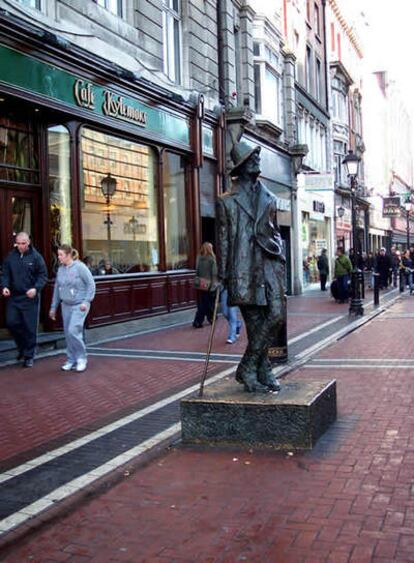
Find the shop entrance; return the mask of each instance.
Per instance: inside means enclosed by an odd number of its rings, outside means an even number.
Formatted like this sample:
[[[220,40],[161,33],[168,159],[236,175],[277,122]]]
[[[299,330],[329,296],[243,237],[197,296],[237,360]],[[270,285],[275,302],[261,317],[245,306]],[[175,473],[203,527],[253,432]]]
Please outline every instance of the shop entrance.
[[[39,216],[38,201],[38,197],[37,192],[26,189],[18,189],[3,187],[0,190],[0,207],[1,211],[0,226],[0,274],[2,271],[2,264],[4,259],[13,247],[15,236],[22,231],[27,232],[31,237],[33,244],[36,246],[38,235],[36,227],[35,218]],[[0,337],[6,335],[5,326],[5,301],[2,296],[0,299]]]

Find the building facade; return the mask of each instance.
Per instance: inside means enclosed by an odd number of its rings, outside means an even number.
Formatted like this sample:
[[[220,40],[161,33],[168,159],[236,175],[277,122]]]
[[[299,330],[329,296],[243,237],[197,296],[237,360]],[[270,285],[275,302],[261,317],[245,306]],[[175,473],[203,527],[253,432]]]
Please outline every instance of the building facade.
[[[193,306],[195,297],[192,283],[195,260],[203,235],[210,232],[215,199],[220,186],[220,151],[223,135],[220,112],[214,109],[219,103],[218,80],[217,2],[165,0],[159,3],[58,0],[25,2],[12,0],[0,3],[0,147],[0,205],[4,214],[0,227],[0,262],[12,247],[14,234],[22,230],[29,231],[35,245],[46,258],[50,279],[44,294],[41,322],[45,328],[50,328],[47,313],[56,266],[56,250],[59,244],[68,243],[76,247],[96,274],[97,292],[88,320],[90,327]]]
[[[330,135],[329,90],[327,66],[326,29],[326,1],[296,0],[285,4],[285,31],[286,41],[296,58],[295,91],[295,139],[298,146],[307,146],[307,152],[297,180],[297,227],[298,239],[297,249],[299,266],[298,277],[300,288],[309,281],[317,281],[316,259],[324,248],[328,250],[329,256],[333,255],[334,238],[333,211],[333,180],[330,159]],[[311,266],[310,279],[308,275],[309,263]]]

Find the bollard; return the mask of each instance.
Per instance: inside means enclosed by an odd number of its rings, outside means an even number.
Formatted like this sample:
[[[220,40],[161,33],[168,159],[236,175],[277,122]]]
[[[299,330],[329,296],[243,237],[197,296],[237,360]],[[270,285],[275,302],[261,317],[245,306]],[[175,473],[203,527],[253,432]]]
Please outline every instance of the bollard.
[[[359,274],[358,274],[360,286],[361,296],[362,299],[365,299],[365,281],[364,272],[361,270],[359,270]]]
[[[404,269],[402,268],[400,268],[399,273],[399,290],[400,292],[404,292],[405,284],[405,278]]]
[[[373,275],[374,279],[374,305],[377,306],[379,305],[379,280],[380,276],[378,273],[374,273]]]

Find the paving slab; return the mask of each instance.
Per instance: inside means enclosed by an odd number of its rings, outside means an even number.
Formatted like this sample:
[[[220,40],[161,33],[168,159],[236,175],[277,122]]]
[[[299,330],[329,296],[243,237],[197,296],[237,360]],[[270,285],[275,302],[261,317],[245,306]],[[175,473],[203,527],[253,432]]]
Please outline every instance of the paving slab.
[[[410,370],[384,365],[347,368],[351,359],[377,358],[380,349],[382,359],[399,359],[401,352],[411,344],[411,336],[406,334],[404,314],[410,314],[414,301],[404,300],[322,353],[333,361],[328,370],[317,366],[309,369],[305,366],[288,375],[291,381],[314,381],[328,377],[337,380],[338,418],[310,452],[267,452],[232,450],[203,450],[174,447],[145,466],[130,463],[124,477],[118,484],[80,504],[54,522],[39,528],[3,553],[3,560],[8,562],[62,560],[154,562],[158,561],[227,562],[239,561],[270,562],[413,561],[414,545],[414,377]],[[387,316],[403,323],[394,327],[393,338],[383,335]],[[345,363],[343,355],[353,349]]]

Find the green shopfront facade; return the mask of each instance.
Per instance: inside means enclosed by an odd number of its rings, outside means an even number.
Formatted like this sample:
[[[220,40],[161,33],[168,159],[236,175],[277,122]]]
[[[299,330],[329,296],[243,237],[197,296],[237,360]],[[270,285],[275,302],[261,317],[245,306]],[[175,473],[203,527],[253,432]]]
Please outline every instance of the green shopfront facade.
[[[41,323],[48,330],[54,329],[47,317],[56,266],[56,248],[63,243],[73,244],[96,277],[97,294],[89,316],[89,326],[112,323],[194,306],[193,272],[197,250],[201,242],[200,177],[203,183],[205,215],[213,215],[212,207],[219,185],[216,149],[219,132],[215,116],[203,114],[201,99],[196,107],[148,83],[137,82],[126,72],[75,47],[67,49],[45,44],[35,33],[25,28],[23,42],[21,29],[2,35],[0,26],[0,205],[2,212],[0,227],[0,263],[11,248],[15,234],[21,230],[28,231],[47,262],[50,280],[44,293]],[[0,302],[0,329],[4,324],[4,303]]]

